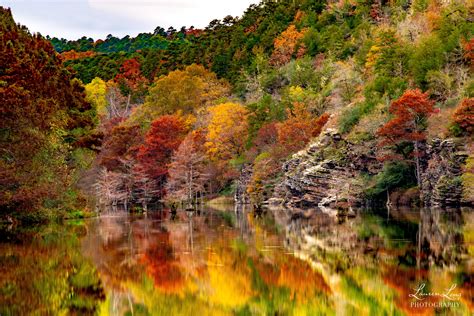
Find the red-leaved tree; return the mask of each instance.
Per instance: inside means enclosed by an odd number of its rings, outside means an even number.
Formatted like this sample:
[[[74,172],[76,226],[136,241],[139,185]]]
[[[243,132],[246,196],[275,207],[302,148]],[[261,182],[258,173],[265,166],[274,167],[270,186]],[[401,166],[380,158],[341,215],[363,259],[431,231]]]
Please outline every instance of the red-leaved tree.
[[[428,94],[422,92],[418,89],[413,90],[408,90],[397,100],[393,101],[390,107],[390,112],[394,117],[377,131],[377,135],[382,138],[379,146],[384,147],[389,146],[395,149],[395,155],[389,155],[384,157],[384,159],[407,159],[415,157],[416,175],[419,186],[420,184],[420,159],[421,154],[420,147],[421,142],[425,140],[426,121],[427,117],[436,112],[433,101],[429,99]],[[413,152],[407,152],[403,148],[406,143],[413,143]]]
[[[147,82],[146,78],[142,74],[140,67],[140,63],[135,58],[131,58],[124,61],[121,68],[119,73],[115,77],[114,81],[121,85],[124,90],[128,90],[129,93],[142,89]]]
[[[124,124],[120,124],[113,127],[110,132],[106,134],[99,157],[99,163],[110,171],[123,171],[123,160],[128,160],[133,159],[137,150],[137,146],[141,141],[140,127],[136,125],[129,126]]]
[[[184,119],[178,115],[164,115],[152,122],[151,128],[146,135],[144,144],[140,146],[137,156],[137,160],[141,165],[144,171],[149,175],[151,179],[155,180],[162,194],[168,172],[169,164],[174,151],[178,149],[179,146],[184,139],[189,129]]]

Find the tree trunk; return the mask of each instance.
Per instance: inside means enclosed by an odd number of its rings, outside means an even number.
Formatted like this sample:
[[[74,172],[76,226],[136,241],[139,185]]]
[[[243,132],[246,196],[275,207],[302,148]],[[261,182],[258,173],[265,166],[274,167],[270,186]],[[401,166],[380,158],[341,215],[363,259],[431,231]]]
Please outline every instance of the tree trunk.
[[[386,206],[389,207],[393,204],[391,202],[390,199],[390,193],[388,189],[387,192],[387,199]]]
[[[415,141],[415,155],[416,173],[417,183],[418,187],[420,190],[421,192],[421,174],[420,159],[419,154],[420,156],[419,149],[419,142],[417,141]]]
[[[130,104],[131,94],[129,93],[127,98],[127,102],[125,111],[124,116],[125,117],[127,116]]]

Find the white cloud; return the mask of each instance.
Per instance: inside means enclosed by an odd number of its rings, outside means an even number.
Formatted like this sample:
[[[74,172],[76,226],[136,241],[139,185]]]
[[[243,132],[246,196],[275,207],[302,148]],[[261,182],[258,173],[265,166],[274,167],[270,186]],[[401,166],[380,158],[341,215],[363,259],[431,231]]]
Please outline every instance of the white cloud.
[[[76,39],[82,36],[97,38],[104,38],[109,34],[121,37],[127,35],[134,36],[141,32],[152,32],[156,26],[167,27],[172,26],[178,29],[182,26],[194,26],[200,28],[207,26],[212,19],[221,19],[227,15],[240,16],[250,4],[259,2],[261,0],[179,0],[175,1],[167,0],[138,0],[134,1],[128,0],[0,0],[0,5],[12,8],[13,15],[17,22],[27,26],[33,32],[39,32],[44,35]]]
[[[216,0],[203,0],[199,1],[187,0],[176,1],[156,0],[141,0],[137,1],[117,0],[87,0],[90,6],[105,13],[114,14],[131,19],[141,21],[150,25],[166,27],[171,26],[178,27],[185,26],[206,27],[211,20],[218,18],[222,18],[227,15],[240,16],[250,4],[258,2],[258,0],[232,0],[228,1]]]

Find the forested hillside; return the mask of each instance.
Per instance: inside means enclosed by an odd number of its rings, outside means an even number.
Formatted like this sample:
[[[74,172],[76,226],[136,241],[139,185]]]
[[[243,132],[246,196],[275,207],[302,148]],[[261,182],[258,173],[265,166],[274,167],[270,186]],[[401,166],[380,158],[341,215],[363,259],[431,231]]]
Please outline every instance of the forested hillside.
[[[10,209],[22,208],[23,202],[33,200],[45,207],[57,200],[42,193],[46,186],[63,186],[62,176],[98,152],[83,187],[96,194],[97,202],[106,205],[124,204],[144,208],[152,201],[191,201],[241,191],[258,207],[272,196],[276,184],[289,175],[285,162],[317,139],[322,130],[333,131],[346,142],[346,147],[328,146],[316,153],[322,160],[341,161],[353,154],[373,162],[368,167],[356,169],[350,176],[362,190],[364,199],[383,200],[393,191],[410,196],[407,203],[416,203],[424,174],[434,162],[433,153],[428,150],[433,139],[452,139],[463,153],[458,172],[446,182],[446,188],[460,190],[462,197],[452,203],[474,203],[473,151],[474,111],[474,40],[473,7],[469,1],[416,0],[412,1],[344,1],[285,0],[264,2],[250,6],[242,16],[212,20],[204,30],[186,26],[179,30],[157,27],[153,32],[120,39],[110,35],[103,41],[84,37],[74,42],[55,38],[46,40],[14,25],[8,10],[2,10],[0,91],[4,96],[2,127],[2,202]],[[33,73],[27,81],[20,74]]]

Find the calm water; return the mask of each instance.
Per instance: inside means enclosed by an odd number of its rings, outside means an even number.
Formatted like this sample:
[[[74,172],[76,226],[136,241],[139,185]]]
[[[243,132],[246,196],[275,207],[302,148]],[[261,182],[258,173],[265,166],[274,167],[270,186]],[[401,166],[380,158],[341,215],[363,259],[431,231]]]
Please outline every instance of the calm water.
[[[375,212],[359,211],[355,218],[338,219],[329,212],[318,211],[309,218],[302,216],[288,217],[287,212],[268,213],[258,216],[244,209],[224,207],[218,210],[208,208],[190,217],[182,210],[174,218],[167,212],[156,212],[138,216],[116,213],[82,221],[70,221],[65,224],[2,231],[0,247],[0,315],[70,315],[100,314],[105,315],[409,315],[471,315],[474,311],[474,243],[474,213],[470,210],[396,210]]]

